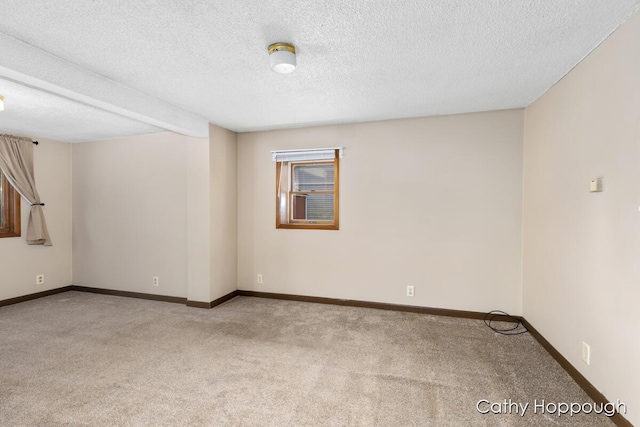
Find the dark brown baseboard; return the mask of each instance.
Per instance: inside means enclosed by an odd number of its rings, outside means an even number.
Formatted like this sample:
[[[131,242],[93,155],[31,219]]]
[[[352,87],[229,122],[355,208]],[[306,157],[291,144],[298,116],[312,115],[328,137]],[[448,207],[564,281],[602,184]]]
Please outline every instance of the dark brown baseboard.
[[[72,290],[70,285],[64,287],[58,288],[35,293],[18,297],[8,299],[0,301],[0,307],[14,304],[28,301],[60,293],[66,292]]]
[[[188,301],[187,300],[186,305],[190,307],[201,308],[209,309],[221,304],[239,295],[239,291],[235,290],[215,300],[210,302]]]
[[[598,404],[604,404],[608,403],[607,398],[594,386],[548,341],[529,323],[526,319],[522,318],[522,322],[532,335],[542,346],[590,397]],[[622,414],[617,413],[610,418],[617,426],[626,427],[634,427]]]
[[[229,300],[238,295],[238,291],[234,291],[215,300],[210,302],[191,301],[186,298],[143,293],[95,288],[82,286],[72,285],[69,290],[93,293],[124,297],[144,299],[150,300],[167,302],[185,304],[190,307],[210,309]]]
[[[199,308],[207,309],[211,308],[210,305],[211,304],[207,302],[203,302],[197,301],[188,300],[187,299],[186,304],[188,307]]]
[[[444,316],[484,320],[486,313],[471,311],[457,310],[427,307],[385,303],[320,297],[306,296],[286,294],[261,292],[243,290],[239,290],[237,295],[265,298],[287,300],[325,304],[378,309],[387,310]],[[496,316],[495,321],[509,321],[509,319]]]
[[[135,292],[106,289],[74,285],[70,285],[64,287],[22,296],[0,301],[0,307],[36,299],[56,294],[70,291],[74,291],[133,298],[174,303],[185,304],[190,307],[203,308],[209,309],[221,304],[239,295],[239,291],[233,291],[213,301],[209,302],[188,301],[187,298]]]
[[[216,307],[217,306],[237,296],[239,296],[239,290],[235,290],[215,300],[210,303],[210,308]]]
[[[160,295],[143,293],[126,291],[114,290],[81,286],[71,285],[68,290],[108,295],[115,296],[134,298],[150,300],[186,304],[188,299],[181,297],[177,297]]]

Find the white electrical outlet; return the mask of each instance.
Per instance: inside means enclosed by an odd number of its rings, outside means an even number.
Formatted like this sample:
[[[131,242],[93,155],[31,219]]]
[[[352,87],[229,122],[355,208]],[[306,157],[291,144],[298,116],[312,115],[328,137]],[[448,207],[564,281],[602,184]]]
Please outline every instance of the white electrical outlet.
[[[583,342],[582,343],[582,358],[585,364],[590,365],[590,347],[587,343]]]
[[[414,286],[407,286],[407,290],[406,293],[407,297],[414,297]]]
[[[45,278],[44,274],[41,274],[36,276],[36,284],[39,285],[43,285],[45,282]]]
[[[155,276],[153,278],[153,286],[154,286],[158,287],[159,285],[159,277]]]
[[[259,284],[263,284],[263,275],[261,274],[257,274],[257,283]]]

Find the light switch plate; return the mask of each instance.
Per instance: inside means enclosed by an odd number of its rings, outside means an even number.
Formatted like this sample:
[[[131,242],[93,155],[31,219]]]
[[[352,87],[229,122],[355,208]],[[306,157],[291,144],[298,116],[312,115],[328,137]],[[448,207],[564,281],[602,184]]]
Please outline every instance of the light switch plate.
[[[602,180],[601,178],[597,178],[590,181],[590,192],[601,192],[602,190]]]

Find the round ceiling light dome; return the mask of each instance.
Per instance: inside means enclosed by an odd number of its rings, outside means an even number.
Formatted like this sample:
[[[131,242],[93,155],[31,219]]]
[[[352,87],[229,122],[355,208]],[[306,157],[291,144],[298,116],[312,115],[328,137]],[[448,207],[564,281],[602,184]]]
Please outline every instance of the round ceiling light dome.
[[[270,65],[273,71],[283,74],[293,72],[296,67],[296,53],[295,48],[292,44],[278,42],[280,43],[275,43],[269,46],[268,50],[270,58]]]

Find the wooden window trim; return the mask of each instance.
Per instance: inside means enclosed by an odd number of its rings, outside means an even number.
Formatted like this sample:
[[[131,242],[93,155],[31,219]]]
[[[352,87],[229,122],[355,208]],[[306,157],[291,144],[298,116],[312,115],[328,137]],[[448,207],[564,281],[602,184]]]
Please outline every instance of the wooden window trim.
[[[326,230],[339,230],[339,150],[336,150],[334,162],[334,191],[314,191],[313,194],[334,194],[334,220],[329,222],[323,221],[315,221],[314,223],[304,220],[297,220],[294,222],[290,220],[291,198],[293,194],[309,194],[309,192],[289,191],[287,203],[286,220],[282,221],[279,208],[280,200],[280,196],[278,192],[280,181],[282,162],[276,162],[276,201],[275,206],[276,212],[276,229],[303,229]],[[323,164],[330,163],[327,161],[293,162],[294,164],[298,163],[311,164]],[[288,182],[291,186],[292,179],[290,176]],[[291,168],[290,174],[293,172],[293,168]]]
[[[2,197],[3,197],[1,209],[3,210],[3,216],[5,219],[5,226],[0,228],[0,238],[13,237],[21,237],[21,220],[20,205],[21,201],[19,193],[13,188],[4,175],[0,174],[0,178],[2,182],[4,190]]]

